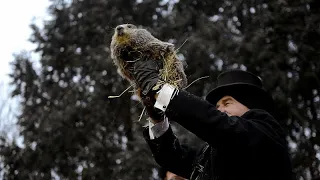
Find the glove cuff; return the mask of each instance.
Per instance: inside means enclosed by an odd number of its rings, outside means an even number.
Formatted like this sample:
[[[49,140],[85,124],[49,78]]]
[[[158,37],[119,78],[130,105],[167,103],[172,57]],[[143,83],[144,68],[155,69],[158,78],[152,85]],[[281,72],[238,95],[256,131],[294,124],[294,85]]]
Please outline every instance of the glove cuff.
[[[154,105],[155,108],[159,109],[164,112],[165,112],[170,102],[173,98],[173,97],[179,93],[179,90],[168,84],[164,84],[160,90],[159,92],[158,90],[158,96],[156,101]]]

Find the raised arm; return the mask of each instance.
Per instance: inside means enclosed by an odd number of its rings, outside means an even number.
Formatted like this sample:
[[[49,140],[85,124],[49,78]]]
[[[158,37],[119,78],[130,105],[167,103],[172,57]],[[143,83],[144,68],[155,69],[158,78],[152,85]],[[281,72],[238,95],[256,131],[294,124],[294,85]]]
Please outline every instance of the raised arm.
[[[214,147],[225,146],[247,146],[256,144],[263,140],[281,146],[286,147],[282,137],[283,133],[280,126],[273,118],[270,114],[262,110],[250,110],[241,117],[235,116],[230,116],[217,110],[215,106],[204,100],[185,91],[180,91],[170,102],[165,113],[168,118],[175,121]]]

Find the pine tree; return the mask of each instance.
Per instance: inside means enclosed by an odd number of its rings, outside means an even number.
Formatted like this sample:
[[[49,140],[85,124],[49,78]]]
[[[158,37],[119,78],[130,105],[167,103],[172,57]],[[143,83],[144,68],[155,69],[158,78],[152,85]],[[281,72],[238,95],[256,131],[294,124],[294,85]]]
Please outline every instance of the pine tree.
[[[65,179],[74,179],[78,177],[85,179],[148,179],[155,176],[157,167],[146,144],[141,136],[143,122],[136,122],[142,109],[141,105],[133,100],[130,93],[126,93],[120,98],[108,100],[107,96],[118,94],[128,87],[128,83],[117,74],[110,58],[109,46],[114,27],[119,24],[130,23],[141,25],[151,31],[157,38],[174,43],[178,49],[178,56],[187,64],[186,73],[190,83],[198,78],[209,76],[211,77],[194,82],[187,90],[203,98],[215,85],[214,81],[220,72],[227,69],[244,69],[259,75],[264,81],[265,88],[272,93],[276,103],[276,117],[285,129],[293,161],[294,171],[298,179],[311,179],[320,176],[319,167],[320,126],[319,122],[320,106],[319,94],[320,90],[319,32],[320,18],[320,3],[315,0],[297,1],[244,1],[240,0],[230,1],[191,0],[171,1],[131,1],[125,0],[103,1],[78,1],[68,4],[61,1],[54,1],[50,9],[52,20],[47,22],[43,30],[32,24],[33,32],[32,41],[38,45],[37,52],[41,54],[41,72],[36,72],[29,57],[23,54],[17,56],[13,66],[14,71],[12,75],[13,83],[18,88],[12,93],[23,97],[21,104],[23,108],[18,124],[21,128],[21,134],[24,139],[25,148],[20,148],[2,140],[0,151],[5,167],[5,179],[49,179],[55,175]],[[183,127],[179,133],[181,141],[187,141],[192,134],[184,132]]]

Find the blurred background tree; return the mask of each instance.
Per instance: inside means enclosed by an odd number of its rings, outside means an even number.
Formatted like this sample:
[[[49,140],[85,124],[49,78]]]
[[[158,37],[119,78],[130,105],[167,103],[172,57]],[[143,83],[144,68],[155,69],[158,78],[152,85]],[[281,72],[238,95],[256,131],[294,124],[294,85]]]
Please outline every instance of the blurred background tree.
[[[30,40],[37,45],[36,53],[40,53],[41,71],[37,72],[33,66],[34,61],[25,53],[17,54],[13,63],[12,83],[16,87],[12,95],[21,97],[22,111],[17,123],[23,140],[24,147],[20,147],[2,137],[0,152],[3,168],[1,172],[6,179],[159,179],[157,172],[158,167],[141,135],[142,127],[147,121],[137,122],[142,107],[129,92],[117,99],[108,99],[108,95],[117,95],[129,86],[118,74],[110,58],[109,46],[114,29],[118,24],[129,23],[140,25],[149,30],[159,39],[171,42],[180,47],[178,55],[187,64],[186,73],[190,82],[205,75],[211,78],[198,81],[191,86],[187,90],[203,98],[215,86],[214,81],[220,72],[227,69],[241,69],[250,71],[263,78],[266,89],[271,92],[276,102],[276,117],[285,129],[294,164],[294,172],[297,178],[307,180],[320,176],[320,102],[320,60],[320,52],[318,48],[320,44],[320,2],[313,0],[252,1],[170,0],[166,1],[148,0],[94,0],[77,0],[71,1],[53,0],[49,9],[52,19],[45,22],[44,29],[32,24],[33,34]],[[181,127],[175,124],[177,133],[183,142],[193,134],[188,133]]]

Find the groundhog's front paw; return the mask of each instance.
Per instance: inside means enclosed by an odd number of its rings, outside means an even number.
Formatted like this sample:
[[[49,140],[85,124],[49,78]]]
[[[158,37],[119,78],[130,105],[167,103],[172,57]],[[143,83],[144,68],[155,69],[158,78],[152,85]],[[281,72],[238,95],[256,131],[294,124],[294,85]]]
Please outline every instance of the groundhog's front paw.
[[[171,52],[174,51],[175,48],[173,44],[169,43],[164,44],[166,45],[166,48],[165,48],[167,52]]]

